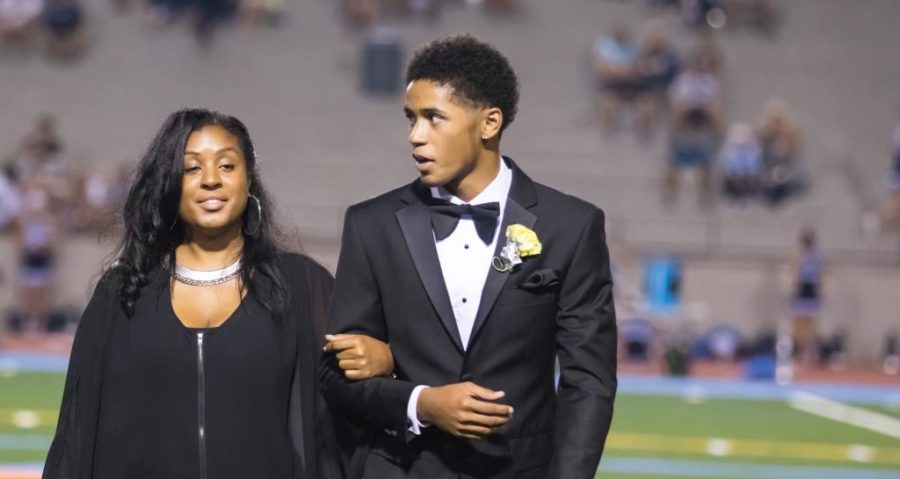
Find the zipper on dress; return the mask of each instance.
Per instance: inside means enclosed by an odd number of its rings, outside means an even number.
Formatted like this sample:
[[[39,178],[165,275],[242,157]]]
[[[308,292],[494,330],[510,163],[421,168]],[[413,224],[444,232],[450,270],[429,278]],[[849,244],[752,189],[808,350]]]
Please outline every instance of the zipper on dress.
[[[205,418],[205,383],[204,360],[204,332],[197,332],[197,362],[198,384],[198,443],[199,465],[200,479],[207,479],[207,456],[206,452],[205,427],[206,423]]]

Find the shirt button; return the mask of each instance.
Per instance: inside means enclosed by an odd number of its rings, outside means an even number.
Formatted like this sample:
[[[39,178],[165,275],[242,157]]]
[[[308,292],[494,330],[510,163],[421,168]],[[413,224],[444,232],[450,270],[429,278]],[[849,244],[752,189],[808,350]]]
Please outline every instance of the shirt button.
[[[463,303],[467,303],[467,298],[463,297],[465,298],[462,298],[462,301]]]
[[[464,247],[465,249],[469,249],[469,244],[464,244]]]

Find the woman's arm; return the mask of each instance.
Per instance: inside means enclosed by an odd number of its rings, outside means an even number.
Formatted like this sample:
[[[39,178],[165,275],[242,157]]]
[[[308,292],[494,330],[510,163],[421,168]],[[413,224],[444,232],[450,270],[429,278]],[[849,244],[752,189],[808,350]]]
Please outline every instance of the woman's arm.
[[[103,366],[109,339],[109,331],[113,316],[120,311],[118,306],[116,272],[111,271],[106,273],[97,286],[94,293],[79,322],[72,348],[55,437],[49,450],[43,474],[43,479],[72,479],[87,478],[91,470],[94,453],[93,447],[98,421]]]

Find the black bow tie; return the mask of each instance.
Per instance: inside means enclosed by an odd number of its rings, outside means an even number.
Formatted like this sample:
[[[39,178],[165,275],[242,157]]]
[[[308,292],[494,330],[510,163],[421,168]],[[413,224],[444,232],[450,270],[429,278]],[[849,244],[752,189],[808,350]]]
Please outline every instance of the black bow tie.
[[[439,199],[433,199],[429,205],[431,212],[431,220],[436,240],[440,241],[448,237],[455,229],[461,216],[466,215],[471,216],[474,222],[477,234],[485,244],[490,244],[493,239],[494,232],[496,228],[500,209],[498,202],[494,202],[475,205],[464,204],[458,205]]]

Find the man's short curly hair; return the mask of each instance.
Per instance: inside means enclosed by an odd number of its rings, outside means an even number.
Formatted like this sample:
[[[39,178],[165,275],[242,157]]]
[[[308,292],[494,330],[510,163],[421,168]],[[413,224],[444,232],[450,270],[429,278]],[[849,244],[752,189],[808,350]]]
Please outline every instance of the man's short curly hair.
[[[501,132],[512,123],[516,115],[519,95],[519,86],[517,78],[506,57],[495,48],[471,35],[458,35],[435,40],[420,48],[414,55],[407,68],[406,77],[407,84],[417,80],[427,80],[451,86],[456,97],[479,107],[497,107],[503,112]]]

